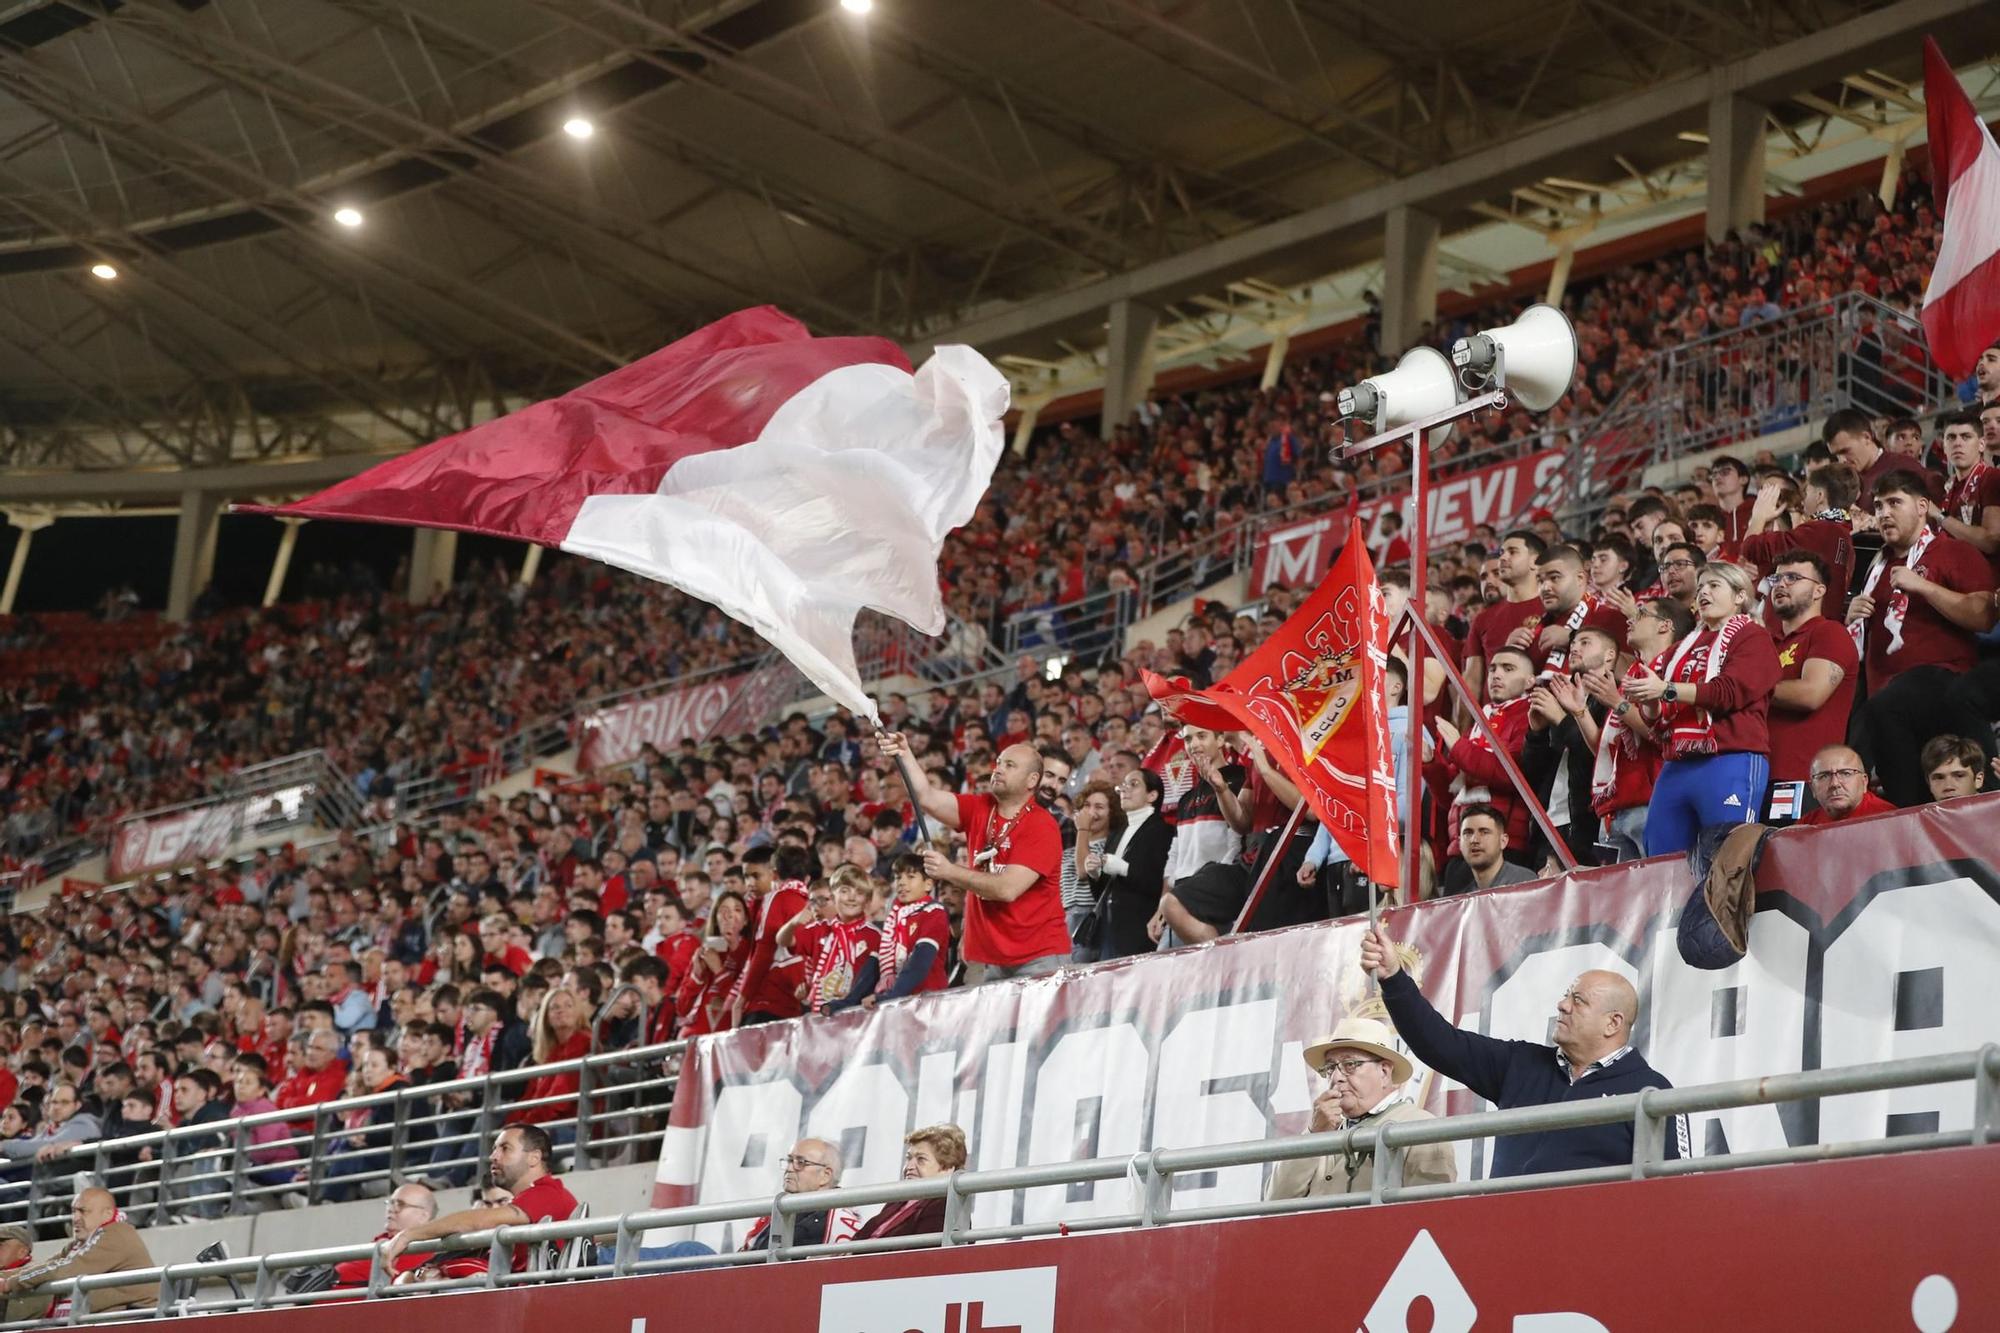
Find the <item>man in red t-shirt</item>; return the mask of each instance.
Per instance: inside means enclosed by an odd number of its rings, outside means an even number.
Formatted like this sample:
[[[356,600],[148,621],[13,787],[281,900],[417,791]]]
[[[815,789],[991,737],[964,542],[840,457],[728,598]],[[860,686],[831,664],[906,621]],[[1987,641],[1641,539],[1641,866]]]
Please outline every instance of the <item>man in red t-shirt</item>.
[[[542,1222],[571,1220],[578,1202],[553,1172],[553,1147],[547,1132],[535,1124],[518,1124],[505,1127],[497,1134],[489,1159],[493,1181],[513,1195],[511,1203],[463,1209],[404,1229],[381,1243],[384,1267],[392,1267],[409,1244],[504,1226],[522,1226]],[[516,1273],[527,1269],[529,1245],[515,1245],[510,1269]]]
[[[1926,802],[1929,793],[1920,758],[1922,746],[1939,734],[1965,735],[1989,747],[1991,728],[1977,691],[1957,688],[1978,657],[1973,636],[1993,626],[1993,577],[1985,559],[1975,548],[1932,527],[1933,507],[1923,473],[1892,471],[1876,483],[1874,515],[1885,545],[1848,610],[1847,625],[1861,629],[1868,696],[1852,739],[1879,779],[1884,796],[1905,809]]]
[[[1000,751],[985,793],[961,796],[939,789],[917,768],[912,793],[926,815],[965,835],[971,867],[958,866],[934,847],[924,850],[925,872],[930,879],[966,891],[962,951],[971,983],[1050,974],[1068,964],[1073,947],[1061,902],[1059,879],[1062,850],[1060,830],[1053,816],[1033,799],[1041,776],[1041,757],[1031,746],[1015,744]],[[909,752],[900,733],[885,733],[880,742],[882,754],[892,759]]]
[[[1497,559],[1497,572],[1505,599],[1487,606],[1473,619],[1464,647],[1463,676],[1474,698],[1488,697],[1483,687],[1487,665],[1500,648],[1510,646],[1526,649],[1533,643],[1537,624],[1544,610],[1537,588],[1537,563],[1547,548],[1541,538],[1528,529],[1517,529],[1504,536]]]
[[[1825,747],[1842,742],[1847,735],[1859,664],[1851,634],[1823,615],[1829,573],[1818,555],[1796,548],[1777,557],[1772,575],[1768,603],[1780,622],[1776,640],[1780,673],[1769,713],[1771,774],[1773,782],[1802,782],[1808,778],[1813,756]]]
[[[1780,556],[1797,549],[1809,550],[1819,558],[1827,572],[1822,613],[1838,620],[1844,616],[1851,584],[1854,558],[1853,527],[1846,513],[1855,500],[1859,480],[1850,468],[1831,464],[1810,470],[1803,486],[1792,492],[1796,499],[1788,530],[1776,527],[1785,494],[1790,488],[1769,482],[1755,498],[1749,533],[1740,544],[1740,559],[1755,566],[1760,577],[1770,577]]]
[[[809,905],[807,878],[812,872],[811,854],[793,845],[774,849],[768,846],[749,849],[742,858],[745,877],[757,896],[753,899],[755,941],[752,955],[735,981],[729,998],[733,1027],[799,1017],[804,1010],[796,992],[805,972],[802,959],[778,941],[779,931]]]
[[[1824,825],[1876,814],[1894,812],[1898,807],[1867,790],[1867,774],[1860,755],[1845,745],[1830,745],[1821,750],[1812,758],[1810,782],[1819,806],[1798,821],[1802,825]]]
[[[1988,465],[1977,416],[1969,411],[1946,414],[1939,419],[1942,451],[1950,469],[1941,526],[1946,533],[1971,545],[1985,555],[1996,574],[2000,574],[2000,469]]]

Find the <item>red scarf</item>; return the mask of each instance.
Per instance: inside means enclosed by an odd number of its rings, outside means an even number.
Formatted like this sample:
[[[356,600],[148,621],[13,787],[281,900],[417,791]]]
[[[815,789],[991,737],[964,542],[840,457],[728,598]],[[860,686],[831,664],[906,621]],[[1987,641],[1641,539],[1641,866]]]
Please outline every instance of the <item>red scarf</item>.
[[[1955,512],[1962,521],[1975,527],[1980,526],[1981,518],[1978,497],[1984,476],[1989,470],[1987,464],[1982,461],[1975,463],[1962,479],[1953,482],[1947,487],[1946,510]]]
[[[1882,608],[1882,626],[1890,638],[1884,653],[1894,654],[1903,648],[1903,627],[1911,604],[1908,592],[1893,589],[1885,599]],[[1885,547],[1876,556],[1867,575],[1860,596],[1872,598],[1892,555]],[[1926,525],[1916,541],[1912,543],[1902,561],[1906,567],[1916,569],[1936,535],[1936,530]],[[1866,646],[1867,618],[1852,623],[1849,627],[1857,652],[1865,662],[1867,650]]]
[[[1607,712],[1602,726],[1593,772],[1591,793],[1593,810],[1602,816],[1638,803],[1635,783],[1630,780],[1650,746],[1627,727],[1617,709]],[[1626,679],[1641,678],[1647,667],[1634,660],[1626,672]],[[1657,658],[1649,665],[1657,671],[1662,661]],[[1650,776],[1645,784],[1650,788]]]
[[[1573,645],[1576,632],[1582,627],[1591,612],[1602,604],[1594,594],[1586,592],[1571,608],[1564,621],[1570,637],[1565,646],[1549,653],[1545,663],[1546,669],[1552,672],[1560,672],[1565,669],[1569,647]]]
[[[821,1013],[828,1002],[843,999],[853,987],[857,970],[861,963],[878,950],[880,937],[875,928],[864,920],[854,922],[836,921],[826,926],[813,962],[808,987],[808,1001],[812,1013]]]
[[[1755,623],[1751,616],[1739,614],[1730,616],[1717,631],[1699,626],[1670,651],[1663,676],[1670,683],[1712,683],[1720,674],[1737,635]],[[1667,739],[1666,752],[1668,760],[1698,757],[1717,753],[1713,717],[1708,709],[1692,702],[1663,703],[1660,710],[1661,727]]]
[[[1488,704],[1483,712],[1494,734],[1505,735],[1512,729],[1525,726],[1524,716],[1532,703],[1526,694],[1501,704]],[[1455,781],[1454,804],[1461,805],[1488,803],[1492,797],[1490,789],[1484,786],[1468,785],[1462,772]],[[1483,730],[1475,726],[1466,730],[1462,738],[1476,747],[1490,753],[1494,752],[1494,746]]]

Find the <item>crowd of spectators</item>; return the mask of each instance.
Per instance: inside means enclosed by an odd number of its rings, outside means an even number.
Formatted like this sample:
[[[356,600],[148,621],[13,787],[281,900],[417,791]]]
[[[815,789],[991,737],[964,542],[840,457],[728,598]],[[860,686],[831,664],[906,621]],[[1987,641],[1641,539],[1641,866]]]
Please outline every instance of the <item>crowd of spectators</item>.
[[[323,747],[370,792],[391,793],[404,778],[479,767],[501,738],[528,722],[566,714],[578,699],[750,658],[753,637],[712,608],[599,566],[558,558],[526,589],[493,567],[472,568],[432,607],[406,607],[351,573],[313,574],[307,601],[265,612],[216,608],[149,647],[85,673],[14,676],[0,695],[0,854],[20,860],[65,834],[96,833],[120,815],[204,796],[233,768],[288,753]],[[1025,459],[1008,459],[975,519],[948,541],[941,566],[949,606],[967,627],[964,659],[1019,614],[1133,586],[1142,565],[1199,549],[1192,561],[1222,562],[1246,520],[1271,509],[1326,504],[1399,475],[1405,464],[1391,453],[1336,462],[1332,395],[1403,350],[1379,348],[1373,321],[1354,339],[1289,366],[1271,391],[1247,382],[1147,401],[1103,443],[1080,421],[1043,430]],[[1565,301],[1580,337],[1581,368],[1571,394],[1540,420],[1519,410],[1465,427],[1433,460],[1444,471],[1592,423],[1650,351],[1861,291],[1913,312],[1940,230],[1923,174],[1906,171],[1892,209],[1865,192],[1807,208],[1710,249],[1689,248],[1572,284]],[[1435,344],[1511,319],[1518,303],[1505,302],[1424,331]],[[18,617],[3,642],[28,653],[46,637]],[[107,600],[103,615],[128,618],[130,598]]]
[[[1226,675],[1281,625],[1303,593],[1276,585],[1255,605],[1203,604],[1160,638],[1052,669],[1023,658],[1006,678],[882,699],[886,731],[872,735],[841,714],[643,754],[633,765],[510,796],[477,798],[427,824],[147,879],[124,891],[71,894],[0,924],[0,1204],[121,1138],[556,1062],[764,1021],[798,1018],[1357,911],[1369,886],[1297,807],[1300,795],[1255,742],[1176,723],[1147,696],[1141,668],[1202,686]],[[1436,662],[1414,679],[1400,649],[1390,662],[1391,705],[1421,690],[1426,726],[1401,740],[1424,787],[1425,896],[1524,881],[1579,862],[1680,852],[1703,825],[1758,817],[1823,823],[1985,790],[2000,699],[1993,630],[2000,543],[2000,348],[1981,361],[1973,407],[1906,422],[1837,412],[1799,458],[1716,457],[1680,485],[1632,492],[1574,531],[1549,514],[1433,552],[1419,599],[1408,567],[1382,571],[1390,605],[1423,613],[1483,709],[1458,706]],[[272,613],[219,612],[102,676],[20,687],[0,749],[8,838],[23,847],[61,805],[71,826],[198,793],[222,770],[273,754],[322,745],[374,795],[429,770],[480,767],[498,735],[590,696],[749,657],[748,636],[717,612],[583,562],[557,560],[528,588],[479,569],[429,608],[350,594]],[[1261,509],[1328,499],[1369,480],[1370,460],[1335,469],[1321,396],[1365,363],[1352,348],[1289,370],[1273,393],[1234,387],[1146,405],[1102,447],[1067,424],[1000,476],[979,516],[946,548],[951,605],[976,626],[1128,577],[1137,565]],[[1673,256],[1576,290],[1587,372],[1565,419],[1586,420],[1647,349],[1858,288],[1907,305],[1936,231],[1926,198],[1909,189],[1899,213],[1845,200],[1704,256]],[[259,1127],[249,1177],[267,1201],[386,1193],[393,1110],[341,1112],[329,1160],[309,1161],[282,1119]],[[478,1169],[476,1098],[443,1090],[419,1103],[439,1123],[400,1150],[404,1177],[464,1187]],[[522,1081],[513,1147],[549,1168],[575,1141],[579,1079],[556,1073]],[[112,1149],[132,1194],[167,1219],[215,1214],[215,1182],[171,1177],[141,1149]],[[1533,786],[1553,839],[1514,790],[1504,753]],[[809,1141],[796,1169],[839,1168]],[[1500,421],[1475,445],[1530,426]]]

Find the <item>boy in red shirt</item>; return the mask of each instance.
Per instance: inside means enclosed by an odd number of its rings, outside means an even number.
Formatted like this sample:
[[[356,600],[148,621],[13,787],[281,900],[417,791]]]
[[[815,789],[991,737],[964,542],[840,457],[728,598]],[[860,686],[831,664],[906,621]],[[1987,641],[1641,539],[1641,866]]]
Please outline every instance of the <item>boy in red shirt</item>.
[[[898,857],[893,868],[894,899],[880,933],[880,945],[876,958],[863,965],[849,998],[865,1007],[947,987],[950,922],[946,908],[932,896],[922,857],[906,853]]]
[[[854,865],[843,865],[834,872],[832,883],[833,921],[812,922],[810,907],[780,932],[781,943],[790,930],[792,947],[808,960],[804,1000],[811,1013],[829,1013],[858,1000],[861,990],[858,984],[864,966],[874,963],[880,944],[880,932],[867,919],[870,894],[869,876]]]

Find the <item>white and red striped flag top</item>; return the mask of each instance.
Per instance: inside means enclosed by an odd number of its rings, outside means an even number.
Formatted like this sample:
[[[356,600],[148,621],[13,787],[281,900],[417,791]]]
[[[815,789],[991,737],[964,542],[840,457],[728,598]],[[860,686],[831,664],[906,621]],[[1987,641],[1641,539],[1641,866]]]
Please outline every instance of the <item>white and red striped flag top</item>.
[[[1925,95],[1934,193],[1943,215],[1943,237],[1924,301],[1921,316],[1933,360],[1955,379],[1970,375],[1982,351],[2000,337],[2000,150],[1934,39],[1926,38],[1924,47]]]
[[[312,519],[391,523],[502,536],[584,555],[680,588],[754,628],[837,703],[867,718],[877,713],[860,680],[851,637],[858,610],[868,606],[934,635],[946,627],[936,564],[945,534],[970,520],[1000,457],[1010,387],[998,370],[968,346],[942,346],[915,372],[895,343],[872,337],[817,337],[774,307],[739,311],[587,385],[399,456],[295,504],[244,510]]]

